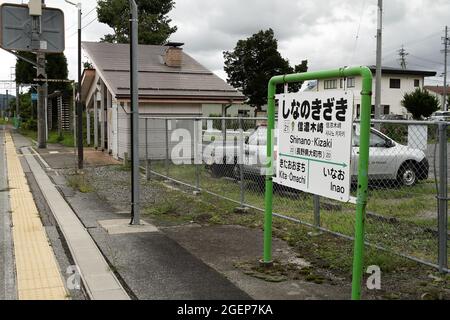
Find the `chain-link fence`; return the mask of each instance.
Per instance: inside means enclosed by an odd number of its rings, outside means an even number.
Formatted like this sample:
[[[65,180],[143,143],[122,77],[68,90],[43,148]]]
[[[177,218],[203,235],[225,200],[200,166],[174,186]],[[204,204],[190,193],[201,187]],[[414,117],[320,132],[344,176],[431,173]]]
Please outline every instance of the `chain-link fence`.
[[[371,133],[369,168],[370,189],[366,223],[366,240],[369,245],[436,267],[440,265],[446,267],[449,259],[447,247],[450,227],[447,218],[448,155],[446,151],[448,131],[447,123],[408,121],[374,121]],[[141,151],[142,163],[147,169],[147,178],[160,177],[182,184],[194,190],[211,194],[236,203],[239,208],[251,208],[264,211],[266,147],[267,128],[265,118],[171,118],[150,117],[141,119],[140,124],[145,135],[140,137],[141,145],[146,145]],[[354,233],[355,205],[342,203],[304,193],[275,184],[273,201],[274,215],[309,226],[314,229],[351,239]],[[355,122],[353,136],[352,165],[352,193],[356,196],[359,132],[359,124]]]

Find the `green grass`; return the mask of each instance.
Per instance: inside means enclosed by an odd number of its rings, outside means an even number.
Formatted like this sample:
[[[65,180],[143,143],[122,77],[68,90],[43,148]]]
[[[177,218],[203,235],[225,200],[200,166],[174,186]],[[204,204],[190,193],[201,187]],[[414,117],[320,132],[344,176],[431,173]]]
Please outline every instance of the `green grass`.
[[[153,179],[148,183],[154,188],[159,188],[164,193],[164,197],[156,197],[154,202],[145,204],[144,211],[146,215],[160,222],[172,223],[176,224],[194,222],[203,224],[232,225],[240,225],[248,227],[262,229],[263,225],[263,213],[251,210],[246,214],[238,214],[234,212],[236,204],[223,199],[219,199],[213,195],[203,193],[199,196],[193,196],[186,192],[168,189],[157,179]],[[353,242],[325,233],[315,236],[309,236],[310,228],[281,219],[275,219],[273,223],[273,232],[276,237],[286,241],[290,245],[304,258],[318,267],[331,269],[350,279],[353,257]],[[401,257],[368,247],[365,251],[364,266],[377,265],[386,273],[395,272],[398,268],[411,267],[414,263]],[[350,215],[342,213],[332,214],[332,222],[342,226],[342,232],[351,231],[354,226]]]
[[[88,179],[83,175],[73,174],[75,175],[72,175],[67,178],[68,186],[82,193],[89,193],[94,191],[94,190],[93,186],[89,183]]]
[[[32,130],[28,130],[21,128],[18,132],[22,135],[33,140],[37,140],[37,131]]]
[[[12,121],[10,120],[6,121],[5,119],[1,118],[0,119],[0,125],[12,124]]]
[[[367,211],[372,212],[381,217],[369,215],[366,222],[366,239],[372,243],[382,246],[393,251],[414,256],[435,263],[437,259],[437,240],[436,235],[426,229],[436,229],[437,221],[437,210],[435,185],[433,181],[425,181],[411,187],[374,188],[370,190]],[[296,194],[279,192],[275,192],[273,198],[273,207],[275,212],[312,224],[314,223],[313,197],[303,193]],[[321,209],[321,226],[330,230],[350,236],[354,235],[355,206],[351,204],[341,204],[327,200],[321,200],[335,204],[326,210]],[[210,172],[202,166],[200,170],[200,188],[222,195],[236,201],[240,200],[240,185],[231,179],[213,177]],[[260,208],[264,208],[264,192],[260,184],[250,181],[246,181],[245,192],[245,203]],[[192,185],[196,184],[195,176],[196,170],[195,166],[185,165],[179,166],[169,165],[169,176],[176,179]],[[152,163],[152,170],[166,175],[166,169],[164,163]],[[217,201],[217,197],[211,196],[210,202]]]
[[[71,132],[64,132],[60,136],[57,131],[50,131],[48,137],[47,143],[52,144],[59,144],[65,147],[70,147],[70,148],[75,146],[73,133]],[[24,136],[36,141],[37,139],[37,132],[38,131],[22,129],[23,128],[19,129],[19,133]]]

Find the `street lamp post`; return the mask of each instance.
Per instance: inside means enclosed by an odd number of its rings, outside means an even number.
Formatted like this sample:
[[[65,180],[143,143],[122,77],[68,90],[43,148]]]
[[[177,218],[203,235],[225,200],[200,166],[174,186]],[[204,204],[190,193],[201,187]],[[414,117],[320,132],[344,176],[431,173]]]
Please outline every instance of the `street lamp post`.
[[[77,7],[78,11],[78,78],[77,93],[76,102],[77,124],[77,136],[78,158],[78,169],[81,170],[83,169],[84,156],[83,143],[83,120],[82,113],[83,111],[81,98],[81,93],[82,89],[81,84],[81,51],[82,29],[81,23],[82,17],[82,3],[74,3],[68,0],[65,0],[65,2]]]

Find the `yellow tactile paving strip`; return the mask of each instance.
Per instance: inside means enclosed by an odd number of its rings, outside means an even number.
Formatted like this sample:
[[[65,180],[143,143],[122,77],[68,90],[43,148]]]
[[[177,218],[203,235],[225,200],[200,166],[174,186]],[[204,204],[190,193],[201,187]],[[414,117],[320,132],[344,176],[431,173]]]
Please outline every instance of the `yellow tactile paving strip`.
[[[65,300],[68,296],[53,252],[49,243],[36,206],[18,157],[10,134],[6,132],[6,151],[8,170],[8,176],[13,227],[13,236],[17,278],[18,296],[19,300]]]

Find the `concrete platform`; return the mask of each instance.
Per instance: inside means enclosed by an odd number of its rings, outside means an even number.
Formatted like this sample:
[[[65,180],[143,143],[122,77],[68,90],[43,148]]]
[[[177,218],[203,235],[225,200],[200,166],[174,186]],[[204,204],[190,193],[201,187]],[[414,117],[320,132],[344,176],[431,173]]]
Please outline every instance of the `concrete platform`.
[[[17,288],[19,300],[63,300],[67,299],[67,292],[56,259],[55,255],[50,245],[37,208],[32,195],[28,186],[27,181],[14,145],[10,133],[6,134],[6,149],[8,169],[8,182],[11,189],[10,196],[10,200],[12,215],[14,249],[17,280]]]
[[[30,148],[24,147],[21,150],[37,182],[67,242],[70,251],[74,260],[80,271],[83,282],[89,297],[94,300],[129,300],[130,298],[116,277],[98,248],[86,229],[51,181],[31,152]]]

